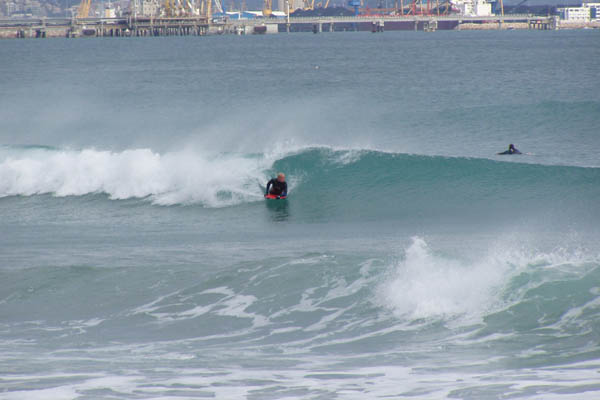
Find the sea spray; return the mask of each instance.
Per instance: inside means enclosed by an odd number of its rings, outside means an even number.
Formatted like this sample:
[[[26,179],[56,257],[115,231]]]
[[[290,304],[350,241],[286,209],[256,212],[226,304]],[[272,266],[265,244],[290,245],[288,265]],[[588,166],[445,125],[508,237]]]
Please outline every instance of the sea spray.
[[[184,151],[173,153],[160,154],[147,149],[133,149],[120,152],[101,151],[92,149],[76,150],[36,150],[11,156],[7,155],[0,163],[0,196],[29,195],[50,193],[56,196],[79,196],[92,193],[106,193],[111,199],[148,198],[155,204],[166,205],[199,203],[211,207],[231,205],[257,198],[256,186],[264,183],[267,177],[265,170],[269,165],[269,161],[262,157],[229,155],[218,155],[208,156]]]
[[[450,257],[434,252],[422,237],[413,237],[412,242],[405,252],[404,256],[393,268],[390,279],[381,285],[380,300],[400,318],[411,321],[417,319],[451,319],[457,317],[480,317],[489,309],[496,300],[501,287],[511,266],[508,260],[492,263],[483,260],[473,263]]]

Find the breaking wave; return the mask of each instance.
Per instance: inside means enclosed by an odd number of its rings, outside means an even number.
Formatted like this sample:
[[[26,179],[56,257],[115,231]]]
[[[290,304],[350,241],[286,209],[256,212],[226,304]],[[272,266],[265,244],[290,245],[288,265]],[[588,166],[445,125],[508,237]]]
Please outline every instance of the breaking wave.
[[[55,196],[78,196],[92,194],[104,194],[115,200],[137,198],[159,205],[197,204],[210,208],[254,202],[262,198],[262,187],[267,179],[279,170],[287,172],[294,202],[330,209],[340,206],[340,198],[345,199],[341,208],[360,209],[363,214],[396,209],[400,203],[404,213],[413,214],[427,210],[436,210],[451,215],[467,208],[474,212],[487,213],[491,210],[497,214],[514,211],[514,204],[519,204],[518,209],[537,210],[541,201],[553,212],[575,209],[592,215],[597,207],[592,199],[600,197],[600,169],[575,167],[509,163],[490,160],[411,155],[367,150],[336,150],[329,148],[306,148],[263,154],[204,154],[190,150],[160,154],[149,149],[131,149],[118,152],[91,149],[73,150],[42,147],[5,147],[0,150],[0,197],[51,194]],[[377,205],[372,204],[373,194],[379,199]]]

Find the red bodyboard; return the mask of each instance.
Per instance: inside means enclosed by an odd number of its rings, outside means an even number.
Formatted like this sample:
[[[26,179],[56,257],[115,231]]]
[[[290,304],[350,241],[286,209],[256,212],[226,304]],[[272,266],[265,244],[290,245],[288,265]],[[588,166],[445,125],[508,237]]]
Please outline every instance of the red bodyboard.
[[[278,199],[278,196],[277,195],[269,194],[264,197],[267,199]],[[279,199],[286,199],[287,196],[280,196]]]

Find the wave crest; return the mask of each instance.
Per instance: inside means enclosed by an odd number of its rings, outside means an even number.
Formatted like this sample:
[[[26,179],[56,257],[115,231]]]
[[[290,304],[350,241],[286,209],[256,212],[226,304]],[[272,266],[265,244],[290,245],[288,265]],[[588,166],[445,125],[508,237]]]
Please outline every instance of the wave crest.
[[[548,253],[531,250],[524,252],[512,241],[500,241],[483,256],[459,258],[433,251],[423,238],[415,236],[405,251],[402,259],[392,266],[390,274],[377,290],[380,303],[402,320],[413,322],[417,320],[430,321],[434,320],[457,321],[464,323],[481,322],[483,318],[491,325],[498,319],[512,319],[514,324],[530,324],[534,327],[552,325],[576,309],[599,302],[596,276],[600,273],[599,257],[592,252],[573,249],[558,248]],[[574,301],[562,301],[557,304],[557,299],[571,297]],[[534,321],[530,321],[533,309],[537,315]]]
[[[257,184],[263,184],[267,176],[265,170],[273,162],[263,157],[254,156],[222,155],[211,157],[184,151],[160,154],[147,149],[136,149],[116,152],[87,149],[79,151],[71,150],[38,149],[5,155],[0,164],[0,196],[51,194],[58,196],[78,196],[95,193],[105,193],[112,199],[147,198],[156,204],[165,205],[199,203],[209,207],[226,206],[260,198]]]

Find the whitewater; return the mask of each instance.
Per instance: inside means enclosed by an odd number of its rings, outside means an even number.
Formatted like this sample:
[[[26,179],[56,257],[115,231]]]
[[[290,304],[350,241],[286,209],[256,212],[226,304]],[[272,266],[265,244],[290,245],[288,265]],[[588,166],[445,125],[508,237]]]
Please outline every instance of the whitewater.
[[[600,87],[596,76],[600,63],[597,31],[531,32],[501,31],[497,32],[408,32],[274,35],[263,37],[191,37],[0,42],[0,301],[0,399],[472,399],[596,399],[600,394],[600,152]],[[286,173],[291,193],[286,201],[264,201],[264,183],[281,171]],[[527,154],[500,156],[510,142]]]

